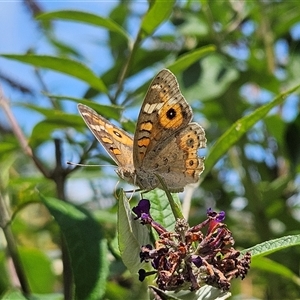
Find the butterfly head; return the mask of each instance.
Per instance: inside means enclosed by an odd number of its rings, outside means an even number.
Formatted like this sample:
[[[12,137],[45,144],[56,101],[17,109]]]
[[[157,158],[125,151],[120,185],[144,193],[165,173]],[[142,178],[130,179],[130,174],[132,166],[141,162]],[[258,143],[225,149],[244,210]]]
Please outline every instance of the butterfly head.
[[[134,168],[130,166],[126,167],[118,167],[116,170],[117,175],[124,180],[131,184],[136,184],[136,173]]]

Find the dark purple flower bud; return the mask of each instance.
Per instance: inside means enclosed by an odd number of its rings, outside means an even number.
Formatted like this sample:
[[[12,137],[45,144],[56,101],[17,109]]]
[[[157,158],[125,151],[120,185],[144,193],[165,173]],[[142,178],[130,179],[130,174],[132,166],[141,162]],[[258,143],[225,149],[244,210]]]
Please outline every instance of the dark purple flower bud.
[[[219,214],[212,209],[213,208],[208,208],[207,211],[207,216],[213,218],[214,218]]]
[[[225,219],[225,213],[226,212],[222,211],[217,215],[216,220],[219,222],[223,222]]]
[[[208,208],[207,210],[207,214],[208,216],[212,214],[213,212],[212,208]]]
[[[194,255],[191,257],[191,261],[195,264],[195,266],[199,268],[202,264],[202,260],[200,256]]]
[[[147,276],[147,272],[143,269],[141,269],[138,271],[139,277],[139,279],[141,282],[144,281],[145,277]]]
[[[160,257],[157,257],[153,259],[151,263],[152,267],[157,270],[159,266]]]
[[[143,269],[140,269],[138,272],[139,276],[139,280],[142,282],[146,277],[147,276],[153,275],[156,274],[156,271],[153,271],[147,272]]]
[[[146,199],[141,199],[136,207],[133,207],[132,211],[138,216],[135,219],[141,218],[142,214],[146,214],[150,216],[150,201]]]
[[[150,258],[150,251],[154,248],[149,244],[146,245],[141,247],[140,257],[141,261],[140,259],[141,262],[145,261],[148,262]]]

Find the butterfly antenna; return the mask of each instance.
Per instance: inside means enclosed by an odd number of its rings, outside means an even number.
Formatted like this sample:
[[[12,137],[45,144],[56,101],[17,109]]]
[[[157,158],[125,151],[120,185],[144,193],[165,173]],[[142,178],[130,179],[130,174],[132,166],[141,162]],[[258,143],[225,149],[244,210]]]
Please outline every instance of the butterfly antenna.
[[[84,164],[76,163],[68,161],[66,163],[69,165],[77,166],[82,167],[116,167],[113,165],[94,165]]]

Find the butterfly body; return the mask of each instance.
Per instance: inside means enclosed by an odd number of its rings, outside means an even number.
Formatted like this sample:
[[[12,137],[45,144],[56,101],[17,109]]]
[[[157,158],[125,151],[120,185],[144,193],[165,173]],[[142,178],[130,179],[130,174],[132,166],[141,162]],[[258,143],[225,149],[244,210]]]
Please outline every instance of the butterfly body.
[[[133,138],[127,133],[110,122],[85,105],[79,104],[78,108],[84,120],[95,136],[111,156],[118,166],[116,171],[119,176],[129,182],[136,185],[145,190],[151,190],[157,187],[162,188],[156,174],[162,178],[167,188],[172,192],[182,191],[187,184],[197,182],[204,168],[203,159],[198,157],[197,150],[206,146],[205,130],[198,124],[190,121],[193,116],[191,108],[181,93],[175,76],[168,70],[164,69],[158,73],[152,82],[145,97],[138,119],[135,133]]]

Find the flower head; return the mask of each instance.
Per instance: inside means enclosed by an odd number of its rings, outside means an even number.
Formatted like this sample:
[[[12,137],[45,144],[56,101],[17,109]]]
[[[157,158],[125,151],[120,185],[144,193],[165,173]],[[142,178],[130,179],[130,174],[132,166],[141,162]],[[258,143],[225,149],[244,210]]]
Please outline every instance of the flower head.
[[[151,262],[157,276],[156,282],[159,288],[163,290],[172,290],[189,289],[192,291],[199,289],[202,285],[207,284],[217,287],[223,290],[229,290],[231,278],[239,277],[244,278],[250,267],[251,255],[248,253],[241,257],[239,252],[233,248],[234,241],[231,233],[223,222],[225,218],[225,212],[217,213],[210,209],[207,212],[207,219],[201,223],[193,227],[189,227],[186,221],[182,219],[176,221],[174,232],[169,232],[159,224],[153,220],[150,214],[150,201],[143,199],[141,204],[134,208],[137,218],[141,219],[141,224],[148,224],[154,228],[159,235],[159,239],[155,242],[155,246],[147,245],[141,247],[140,258],[142,262]],[[147,276],[154,273],[141,269],[139,272],[139,277],[141,281]]]

